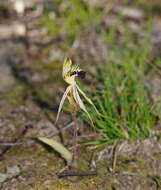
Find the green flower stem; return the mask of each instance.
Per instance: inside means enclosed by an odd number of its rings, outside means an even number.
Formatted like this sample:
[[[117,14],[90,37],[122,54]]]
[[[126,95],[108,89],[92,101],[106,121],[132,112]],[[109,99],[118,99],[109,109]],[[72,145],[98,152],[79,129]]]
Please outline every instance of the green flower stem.
[[[77,106],[76,104],[72,104],[71,107],[71,113],[72,119],[74,123],[73,128],[73,137],[74,135],[73,142],[73,157],[72,168],[77,168],[78,153],[77,148],[78,132],[79,126],[78,128],[76,116],[77,112]]]

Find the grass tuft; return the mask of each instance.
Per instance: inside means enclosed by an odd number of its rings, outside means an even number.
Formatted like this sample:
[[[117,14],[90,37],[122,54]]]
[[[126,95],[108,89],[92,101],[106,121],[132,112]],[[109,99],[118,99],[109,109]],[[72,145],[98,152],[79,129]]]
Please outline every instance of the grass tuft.
[[[149,137],[151,133],[151,127],[154,125],[155,117],[152,112],[152,104],[148,98],[148,94],[145,83],[148,79],[149,75],[147,75],[148,70],[148,66],[147,61],[149,57],[149,52],[150,48],[149,44],[150,38],[150,29],[147,34],[137,40],[132,37],[132,33],[127,29],[126,36],[123,42],[121,42],[122,49],[121,51],[115,39],[115,29],[111,28],[112,33],[109,32],[105,37],[106,42],[110,45],[109,56],[109,60],[105,65],[101,64],[97,65],[97,73],[95,76],[99,85],[99,87],[95,89],[95,93],[96,97],[95,103],[99,112],[101,113],[101,117],[92,111],[93,119],[95,121],[95,125],[98,131],[101,135],[101,139],[97,141],[93,142],[89,142],[88,144],[98,144],[111,143],[117,140],[126,139],[134,140]]]

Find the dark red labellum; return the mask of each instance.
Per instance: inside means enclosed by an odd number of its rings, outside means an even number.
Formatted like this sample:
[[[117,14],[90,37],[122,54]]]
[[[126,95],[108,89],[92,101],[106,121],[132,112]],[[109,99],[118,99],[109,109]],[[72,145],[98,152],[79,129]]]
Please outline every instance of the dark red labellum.
[[[83,79],[85,78],[86,72],[82,71],[78,71],[77,73],[78,77],[79,77]]]

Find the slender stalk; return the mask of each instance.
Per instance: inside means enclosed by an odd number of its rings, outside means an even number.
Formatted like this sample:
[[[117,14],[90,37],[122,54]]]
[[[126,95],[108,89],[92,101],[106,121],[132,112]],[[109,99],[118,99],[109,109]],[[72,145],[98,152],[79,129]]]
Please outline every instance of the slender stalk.
[[[72,119],[74,124],[73,125],[73,161],[72,166],[73,168],[77,168],[78,152],[77,148],[78,134],[78,129],[80,128],[78,128],[76,116],[77,112],[77,106],[76,104],[72,104],[71,107],[71,111]]]

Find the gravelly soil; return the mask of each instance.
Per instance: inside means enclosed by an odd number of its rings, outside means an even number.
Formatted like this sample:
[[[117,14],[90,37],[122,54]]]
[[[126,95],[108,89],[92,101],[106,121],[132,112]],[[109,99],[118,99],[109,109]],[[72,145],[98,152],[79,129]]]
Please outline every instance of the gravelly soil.
[[[19,166],[20,170],[20,174],[6,181],[1,184],[1,189],[5,190],[38,189],[66,189],[71,190],[78,189],[125,189],[129,190],[134,189],[150,189],[152,190],[160,188],[161,160],[161,146],[158,133],[158,137],[156,136],[152,139],[148,139],[141,142],[122,142],[119,146],[117,156],[117,160],[114,173],[109,172],[109,168],[111,167],[111,157],[112,147],[108,147],[101,150],[96,150],[96,156],[93,157],[93,161],[96,163],[98,170],[98,176],[94,177],[85,177],[83,178],[79,177],[75,179],[58,179],[57,174],[65,165],[61,158],[52,151],[48,151],[42,146],[37,144],[16,146],[11,148],[7,147],[1,147],[0,152],[1,156],[0,161],[0,170],[3,174],[7,167]],[[0,142],[15,142],[25,137],[44,136],[56,130],[54,124],[49,119],[41,108],[33,101],[25,98],[26,91],[25,86],[21,88],[11,71],[6,73],[10,75],[9,80],[13,77],[13,82],[11,86],[5,86],[4,89],[6,93],[10,93],[9,87],[17,92],[13,95],[13,99],[2,98],[0,102],[1,109],[0,126]],[[80,164],[80,170],[88,170],[88,164],[92,154],[93,150],[90,150],[82,148]],[[17,96],[21,96],[21,97],[17,105]]]
[[[97,165],[97,176],[85,177],[78,177],[62,179],[57,178],[57,174],[65,165],[64,161],[56,153],[36,142],[29,145],[22,145],[11,147],[0,146],[0,174],[5,174],[7,167],[11,167],[16,166],[20,169],[20,173],[13,177],[9,178],[0,184],[0,189],[5,190],[50,190],[55,189],[66,190],[82,189],[115,190],[159,190],[161,186],[161,140],[160,135],[161,125],[157,123],[152,133],[154,133],[152,138],[134,142],[124,141],[119,143],[116,150],[113,145],[96,149],[82,146],[80,149],[79,171],[86,171],[90,169],[88,165],[91,161]],[[33,45],[27,46],[23,39],[15,38],[9,32],[9,38],[4,40],[4,35],[0,37],[0,129],[0,142],[16,142],[22,140],[28,140],[29,137],[44,136],[57,131],[57,129],[54,124],[54,113],[51,117],[51,112],[55,113],[59,99],[56,95],[58,94],[56,90],[61,91],[63,86],[59,80],[59,75],[60,67],[54,67],[55,71],[55,77],[57,82],[53,84],[50,81],[51,68],[45,68],[42,73],[42,68],[34,64],[39,48]],[[97,51],[97,59],[104,61],[103,56],[108,49],[97,36],[96,31],[89,27],[80,38],[80,43],[77,51],[78,55],[76,59],[81,60],[79,56],[83,52],[83,60],[88,61],[90,56],[94,56]],[[152,60],[161,55],[159,50],[161,46],[161,32],[160,28],[161,19],[158,17],[154,20],[152,44]],[[161,84],[160,75],[157,73],[147,85],[151,91],[150,96],[153,101],[159,102],[161,89],[160,88]],[[116,163],[114,173],[111,169],[113,154],[116,156]],[[84,36],[91,34],[88,43],[89,47],[85,47],[83,41],[87,40]],[[63,54],[63,50],[54,48],[59,54]],[[65,126],[65,119],[62,118],[61,124]],[[106,21],[105,25],[108,28],[110,23]],[[159,103],[158,105],[157,112],[161,111]],[[139,26],[133,25],[137,32]],[[67,139],[65,144],[71,144]],[[60,140],[59,136],[53,137]],[[37,37],[38,42],[41,38]],[[69,139],[70,134],[67,134]],[[113,15],[110,21],[112,21]]]

